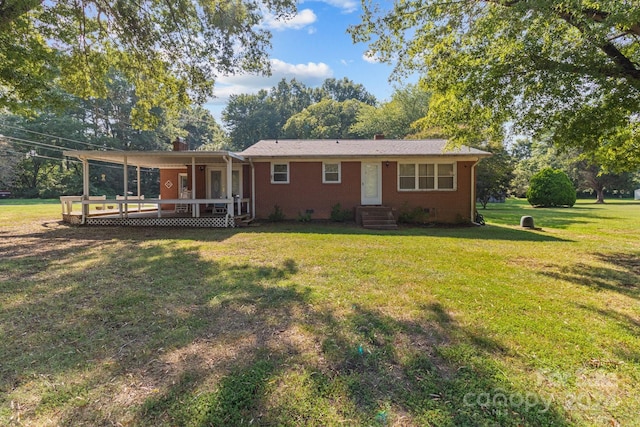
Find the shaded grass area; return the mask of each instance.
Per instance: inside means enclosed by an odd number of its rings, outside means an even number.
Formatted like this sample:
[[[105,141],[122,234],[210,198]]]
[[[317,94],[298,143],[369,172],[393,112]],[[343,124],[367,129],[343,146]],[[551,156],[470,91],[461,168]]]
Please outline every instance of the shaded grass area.
[[[71,425],[402,425],[635,425],[640,398],[635,390],[640,376],[640,293],[638,205],[619,203],[602,207],[579,203],[576,209],[531,210],[517,200],[482,211],[489,225],[481,228],[408,228],[393,232],[371,232],[345,225],[313,224],[270,224],[248,230],[220,230],[78,227],[62,225],[46,213],[34,221],[29,213],[11,215],[0,209],[0,350],[0,424]],[[521,215],[533,215],[541,231],[527,231],[517,227]]]

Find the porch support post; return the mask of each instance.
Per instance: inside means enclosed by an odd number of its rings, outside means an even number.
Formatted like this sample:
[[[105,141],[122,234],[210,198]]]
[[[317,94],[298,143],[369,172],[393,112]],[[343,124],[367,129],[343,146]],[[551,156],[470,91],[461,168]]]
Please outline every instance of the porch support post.
[[[140,180],[141,172],[140,167],[141,166],[137,165],[137,190],[138,200],[140,200],[141,192],[141,184]],[[141,210],[141,203],[138,203],[138,212],[142,211]]]
[[[124,205],[125,210],[124,208],[125,217],[128,217],[128,202],[127,204],[128,196],[128,160],[126,155],[124,156],[123,167],[123,182],[124,190],[123,194],[125,202]]]
[[[193,201],[196,197],[196,169],[195,158],[196,157],[192,156],[192,166],[191,164],[192,171],[191,176],[192,180],[191,187],[191,197]],[[195,218],[199,217],[199,204],[192,204],[192,217],[196,217]]]
[[[227,214],[233,216],[234,216],[234,210],[232,190],[232,166],[233,160],[231,156],[225,156],[224,158],[226,162],[226,195],[227,199],[232,201],[227,203]]]
[[[83,200],[88,200],[90,195],[90,184],[89,163],[87,159],[82,159],[83,169]],[[82,216],[81,223],[84,224],[89,213],[89,205],[82,203]]]

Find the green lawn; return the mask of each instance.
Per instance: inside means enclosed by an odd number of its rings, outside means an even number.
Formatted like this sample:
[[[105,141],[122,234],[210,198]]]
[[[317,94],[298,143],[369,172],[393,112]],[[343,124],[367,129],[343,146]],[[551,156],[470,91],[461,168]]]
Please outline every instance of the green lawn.
[[[640,203],[614,200],[602,206],[581,200],[571,209],[534,209],[521,201],[510,200],[481,210],[487,221],[486,227],[408,228],[385,232],[366,231],[351,225],[303,223],[268,224],[241,230],[81,227],[62,225],[60,205],[0,202],[0,425],[142,425],[146,426],[267,425],[370,426],[457,425],[639,425],[640,338]],[[532,215],[539,230],[524,230],[518,226],[521,215]]]

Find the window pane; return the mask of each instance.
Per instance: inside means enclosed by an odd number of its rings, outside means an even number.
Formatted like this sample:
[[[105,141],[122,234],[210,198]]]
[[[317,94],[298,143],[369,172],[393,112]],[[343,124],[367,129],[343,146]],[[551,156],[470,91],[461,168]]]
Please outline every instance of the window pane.
[[[431,177],[435,176],[435,169],[434,164],[427,164],[426,167],[426,175]]]
[[[441,189],[453,189],[453,177],[439,177],[438,180],[438,188]]]
[[[445,176],[450,177],[454,176],[453,175],[453,164],[439,164],[438,167],[438,176],[441,177]]]
[[[399,180],[400,185],[400,189],[415,189],[415,178],[413,177],[400,177]]]
[[[324,182],[340,182],[340,167],[339,163],[323,163],[324,171]]]
[[[419,169],[418,172],[419,176],[426,176],[427,174],[427,164],[420,164],[418,165]]]
[[[332,163],[327,163],[323,166],[325,167],[325,172],[328,173],[333,173],[337,174],[338,172],[338,164]]]
[[[287,173],[288,165],[286,164],[274,164],[273,168],[274,174],[277,173]]]
[[[273,178],[274,182],[286,182],[287,180],[287,175],[285,174],[279,173],[275,174],[275,172]]]
[[[400,176],[402,176],[406,177],[411,176],[411,177],[415,176],[415,165],[413,164],[400,164],[400,168],[399,170]]]
[[[419,180],[419,189],[434,189],[434,178],[432,177],[420,177]]]

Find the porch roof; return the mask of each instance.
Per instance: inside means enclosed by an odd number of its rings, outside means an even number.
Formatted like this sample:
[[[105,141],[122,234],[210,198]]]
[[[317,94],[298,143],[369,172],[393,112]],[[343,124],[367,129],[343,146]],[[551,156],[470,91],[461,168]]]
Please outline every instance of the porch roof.
[[[223,157],[230,157],[239,161],[245,161],[245,158],[239,154],[228,151],[111,151],[89,150],[70,150],[63,153],[66,157],[73,157],[83,160],[90,160],[124,165],[126,160],[127,165],[151,168],[182,168],[186,165],[190,164],[194,159],[197,164],[219,163]]]
[[[289,157],[303,158],[316,157],[394,157],[419,156],[459,156],[471,158],[490,157],[491,153],[466,146],[448,147],[448,141],[443,139],[415,140],[395,140],[387,139],[365,140],[345,140],[341,139],[305,140],[298,139],[284,140],[272,140],[260,141],[238,154],[251,158],[266,158]]]

